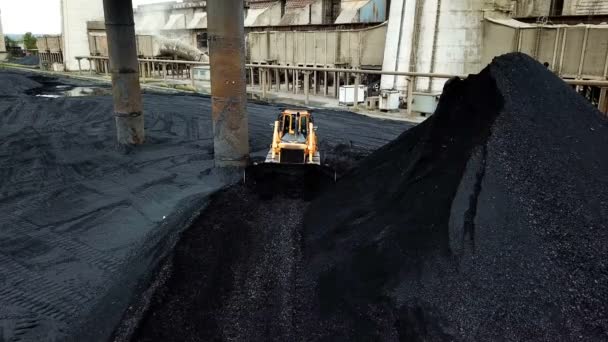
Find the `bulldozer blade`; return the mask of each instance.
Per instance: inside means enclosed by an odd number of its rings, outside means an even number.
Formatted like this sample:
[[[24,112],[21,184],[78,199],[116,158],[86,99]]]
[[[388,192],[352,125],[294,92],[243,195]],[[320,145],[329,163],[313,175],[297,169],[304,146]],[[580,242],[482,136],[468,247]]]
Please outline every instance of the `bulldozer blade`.
[[[275,196],[281,195],[293,198],[302,198],[306,200],[312,199],[324,189],[336,182],[336,174],[333,169],[327,166],[312,164],[290,164],[268,163],[260,163],[251,165],[247,168],[245,177],[247,185],[260,195],[259,196],[264,199],[270,199]]]

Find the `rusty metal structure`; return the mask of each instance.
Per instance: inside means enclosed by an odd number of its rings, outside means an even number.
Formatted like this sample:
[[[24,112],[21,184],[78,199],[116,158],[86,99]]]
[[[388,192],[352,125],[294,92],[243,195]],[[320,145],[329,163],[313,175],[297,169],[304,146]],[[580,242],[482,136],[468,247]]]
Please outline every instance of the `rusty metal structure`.
[[[247,99],[246,88],[244,29],[243,23],[244,19],[242,0],[209,0],[207,6],[210,14],[208,23],[209,27],[212,103],[212,114],[214,137],[214,148],[215,166],[220,167],[245,167],[249,159],[248,122],[246,108]]]
[[[122,145],[134,145],[141,144],[145,141],[143,108],[139,77],[139,67],[136,48],[132,0],[104,0],[105,23],[108,40],[109,61],[112,77],[112,84],[114,103],[114,114],[116,123],[118,143]]]

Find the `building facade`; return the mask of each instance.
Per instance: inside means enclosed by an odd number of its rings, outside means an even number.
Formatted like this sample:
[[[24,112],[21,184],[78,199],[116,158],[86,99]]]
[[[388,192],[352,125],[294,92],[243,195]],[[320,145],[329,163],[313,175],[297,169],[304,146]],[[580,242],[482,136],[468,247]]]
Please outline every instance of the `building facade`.
[[[104,21],[103,0],[61,0],[62,33],[63,43],[63,58],[66,70],[71,71],[76,71],[80,69],[76,57],[89,55],[89,40],[87,26],[88,21]],[[87,61],[83,60],[80,67],[87,71],[90,67]]]

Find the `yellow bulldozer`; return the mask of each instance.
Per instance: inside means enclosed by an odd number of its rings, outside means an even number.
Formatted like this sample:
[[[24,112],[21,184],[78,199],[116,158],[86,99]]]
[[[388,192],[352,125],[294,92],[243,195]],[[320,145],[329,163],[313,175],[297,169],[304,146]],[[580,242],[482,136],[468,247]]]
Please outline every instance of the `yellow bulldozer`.
[[[311,113],[307,110],[296,110],[288,109],[282,111],[274,123],[274,128],[272,142],[265,162],[270,163],[293,164],[321,164],[319,152],[317,148],[317,141],[316,130]]]
[[[302,109],[283,109],[271,125],[273,128],[271,145],[264,162],[253,163],[246,172],[247,184],[252,184],[262,198],[270,198],[280,193],[293,197],[311,198],[329,183],[336,182],[336,172],[326,165],[321,165],[320,153],[318,149],[318,139],[311,110]]]

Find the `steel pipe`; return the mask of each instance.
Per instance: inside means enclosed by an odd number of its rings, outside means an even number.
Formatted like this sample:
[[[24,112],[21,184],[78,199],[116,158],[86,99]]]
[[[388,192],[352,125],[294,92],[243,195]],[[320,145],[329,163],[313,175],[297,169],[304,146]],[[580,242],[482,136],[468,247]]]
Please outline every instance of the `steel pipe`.
[[[118,143],[122,145],[134,145],[141,144],[145,141],[143,108],[139,78],[138,61],[136,47],[132,0],[103,0],[110,66],[112,77],[112,87],[114,103],[114,115],[116,123]]]
[[[246,110],[247,99],[245,70],[244,17],[244,4],[242,0],[207,0],[211,80],[212,106],[212,114],[214,137],[214,157],[216,167],[243,167],[247,165],[249,158],[248,121]]]

